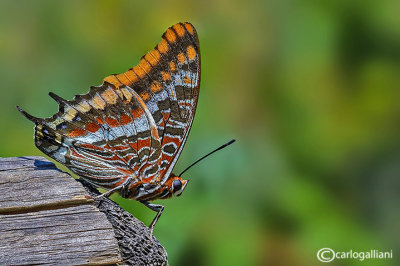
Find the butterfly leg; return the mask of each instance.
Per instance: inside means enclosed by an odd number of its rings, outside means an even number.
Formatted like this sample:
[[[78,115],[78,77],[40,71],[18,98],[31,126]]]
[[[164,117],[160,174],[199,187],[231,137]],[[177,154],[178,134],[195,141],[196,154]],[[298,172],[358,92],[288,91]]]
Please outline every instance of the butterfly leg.
[[[119,191],[124,190],[126,189],[128,185],[131,180],[130,176],[124,183],[116,187],[111,189],[100,195],[95,197],[97,199],[103,197],[107,197],[109,196],[113,193]]]
[[[146,201],[141,201],[141,203],[142,203],[149,208],[157,213],[155,217],[151,223],[149,227],[151,232],[150,238],[151,237],[152,239],[153,231],[154,227],[163,212],[164,208],[164,206],[162,205],[150,203]]]
[[[107,197],[111,195],[113,193],[120,190],[123,186],[124,185],[121,185],[119,186],[107,191],[104,193],[95,197],[95,199],[98,199],[102,197]]]

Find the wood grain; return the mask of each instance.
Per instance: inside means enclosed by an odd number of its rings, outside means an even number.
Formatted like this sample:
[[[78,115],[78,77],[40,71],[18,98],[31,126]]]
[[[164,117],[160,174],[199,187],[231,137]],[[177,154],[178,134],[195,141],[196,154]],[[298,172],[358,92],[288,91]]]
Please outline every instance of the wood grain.
[[[168,265],[167,254],[162,246],[154,237],[150,240],[148,227],[107,198],[92,199],[100,193],[84,181],[78,182],[68,174],[57,169],[53,163],[42,157],[27,156],[27,157],[0,158],[0,265],[54,264],[81,265],[108,265],[112,264],[125,265]]]
[[[38,209],[56,208],[58,206],[84,204],[93,201],[83,187],[72,179],[70,175],[57,169],[54,164],[42,157],[21,157],[17,158],[0,158],[0,214],[5,213],[26,212],[33,208]]]

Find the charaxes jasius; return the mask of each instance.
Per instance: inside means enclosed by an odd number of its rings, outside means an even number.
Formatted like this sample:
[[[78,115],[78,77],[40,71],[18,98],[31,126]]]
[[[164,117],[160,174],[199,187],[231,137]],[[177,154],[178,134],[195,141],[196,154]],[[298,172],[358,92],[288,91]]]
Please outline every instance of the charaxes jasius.
[[[90,88],[86,95],[77,95],[70,102],[51,92],[48,94],[58,102],[59,111],[50,118],[37,118],[27,113],[17,106],[18,110],[27,118],[35,123],[35,145],[47,155],[66,166],[73,172],[95,186],[107,189],[107,195],[118,191],[122,197],[138,200],[157,213],[150,226],[151,233],[164,208],[162,205],[154,204],[148,201],[181,195],[188,182],[172,173],[174,167],[186,141],[194,118],[199,94],[200,78],[200,54],[198,37],[195,28],[189,23],[179,23],[166,30],[157,46],[141,58],[138,65],[121,74],[116,74],[106,77],[100,86]]]

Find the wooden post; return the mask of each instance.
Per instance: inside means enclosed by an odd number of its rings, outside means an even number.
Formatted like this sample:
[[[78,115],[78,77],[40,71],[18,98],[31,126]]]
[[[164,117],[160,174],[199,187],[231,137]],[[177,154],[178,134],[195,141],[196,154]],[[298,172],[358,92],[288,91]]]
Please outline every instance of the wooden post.
[[[0,158],[0,265],[43,264],[94,265],[108,265],[112,264],[127,265],[168,265],[166,251],[155,238],[149,239],[150,233],[147,226],[107,198],[93,199],[99,192],[84,181],[78,182],[68,174],[57,169],[53,163],[42,157],[23,157]]]

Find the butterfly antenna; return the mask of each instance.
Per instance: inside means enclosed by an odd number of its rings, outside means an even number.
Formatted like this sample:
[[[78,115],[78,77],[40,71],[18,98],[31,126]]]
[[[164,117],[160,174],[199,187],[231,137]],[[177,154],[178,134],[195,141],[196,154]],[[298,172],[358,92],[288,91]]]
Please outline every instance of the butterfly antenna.
[[[211,152],[202,157],[190,165],[178,175],[181,177],[183,173],[184,173],[193,166],[202,160],[219,150],[220,150],[230,145],[236,141],[237,140],[233,139],[219,147]]]

